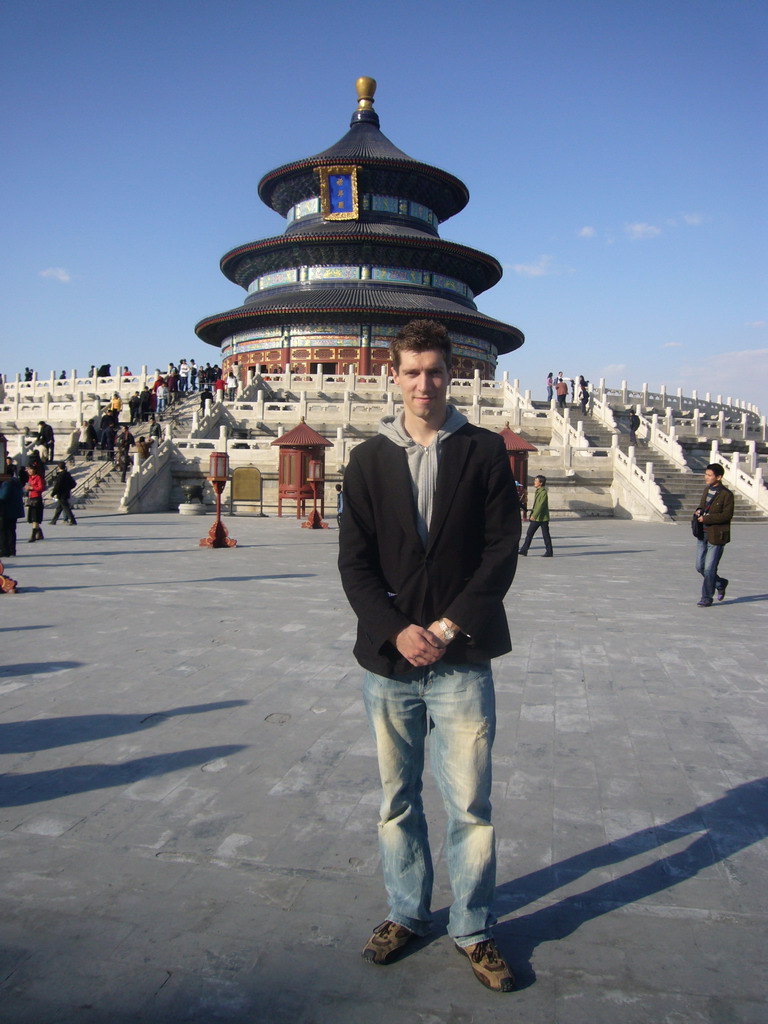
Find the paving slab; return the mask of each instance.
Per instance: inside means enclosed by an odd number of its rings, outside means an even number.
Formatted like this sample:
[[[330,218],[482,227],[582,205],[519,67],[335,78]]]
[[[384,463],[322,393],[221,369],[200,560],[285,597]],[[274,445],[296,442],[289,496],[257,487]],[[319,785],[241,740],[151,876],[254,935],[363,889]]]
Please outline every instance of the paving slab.
[[[499,848],[497,937],[519,976],[516,993],[490,994],[477,983],[444,932],[450,895],[442,851],[445,820],[433,778],[426,776],[425,795],[436,863],[435,932],[399,962],[379,969],[362,963],[359,949],[385,912],[376,841],[378,775],[360,695],[361,672],[351,656],[355,625],[336,574],[337,530],[304,531],[293,518],[228,518],[237,549],[199,548],[211,519],[173,515],[113,516],[83,513],[77,527],[45,527],[46,538],[5,563],[20,592],[0,597],[0,1017],[4,1024],[289,1024],[480,1024],[520,1019],[530,1024],[756,1024],[768,1021],[768,770],[768,669],[768,532],[760,525],[739,527],[721,565],[731,583],[724,603],[700,610],[692,539],[686,527],[598,519],[552,523],[555,558],[541,561],[536,545],[521,563],[507,601],[515,650],[495,664],[499,726],[494,754],[494,812]]]

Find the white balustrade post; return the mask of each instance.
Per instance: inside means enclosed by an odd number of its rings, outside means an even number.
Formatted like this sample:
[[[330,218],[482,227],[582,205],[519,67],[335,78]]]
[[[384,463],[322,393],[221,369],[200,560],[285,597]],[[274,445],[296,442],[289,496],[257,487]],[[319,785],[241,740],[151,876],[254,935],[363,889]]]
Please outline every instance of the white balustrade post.
[[[701,412],[699,408],[695,407],[692,414],[692,428],[694,433],[698,435],[701,430]]]
[[[349,390],[345,390],[343,393],[342,408],[342,420],[344,424],[351,424],[351,394]]]
[[[642,386],[642,398],[643,406],[647,407],[649,403],[648,394],[649,394],[648,389],[648,385],[645,381]]]
[[[481,382],[480,373],[479,369],[475,368],[473,373],[472,390],[473,395],[480,395],[481,391]]]
[[[746,440],[748,435],[748,416],[746,412],[743,412],[741,416],[740,431],[742,439]]]
[[[502,381],[505,385],[509,383],[509,372],[505,370],[502,375]]]
[[[718,461],[719,449],[719,444],[717,439],[713,439],[711,443],[710,452],[710,462],[712,463]]]
[[[725,413],[723,409],[721,409],[718,414],[718,430],[720,437],[724,437],[725,431]]]
[[[652,498],[653,476],[653,462],[646,462],[645,467],[645,492],[646,498],[650,501]]]
[[[306,420],[307,412],[307,394],[306,390],[302,390],[299,394],[299,413],[300,417]]]
[[[626,406],[628,403],[628,389],[626,380],[622,380],[621,385],[621,398],[622,404]]]
[[[747,455],[746,460],[749,471],[752,475],[756,472],[758,464],[757,457],[756,442],[750,439],[747,443]]]
[[[662,384],[660,387],[661,404],[664,409],[667,405],[667,389],[665,384]]]

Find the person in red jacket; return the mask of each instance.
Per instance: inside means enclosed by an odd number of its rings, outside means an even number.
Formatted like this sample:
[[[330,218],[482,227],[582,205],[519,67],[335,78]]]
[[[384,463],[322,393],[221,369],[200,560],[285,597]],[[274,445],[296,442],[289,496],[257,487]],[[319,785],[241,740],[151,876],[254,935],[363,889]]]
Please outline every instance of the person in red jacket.
[[[45,540],[41,527],[44,517],[44,508],[42,496],[46,486],[44,471],[44,467],[41,461],[36,460],[30,463],[29,475],[26,485],[28,500],[28,521],[32,527],[32,533],[30,537],[30,543],[40,540]]]

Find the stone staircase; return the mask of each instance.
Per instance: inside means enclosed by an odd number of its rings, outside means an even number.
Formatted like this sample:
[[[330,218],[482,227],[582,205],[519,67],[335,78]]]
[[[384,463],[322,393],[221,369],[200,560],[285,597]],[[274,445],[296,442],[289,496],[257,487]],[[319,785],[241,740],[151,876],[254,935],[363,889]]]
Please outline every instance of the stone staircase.
[[[76,490],[74,494],[73,508],[82,512],[101,515],[116,514],[120,511],[120,503],[127,485],[121,481],[120,474],[113,465],[106,473],[101,480],[83,494]],[[82,462],[82,466],[87,467],[86,473],[82,472],[82,467],[76,463],[73,472],[76,478],[81,478],[93,467],[93,463]]]

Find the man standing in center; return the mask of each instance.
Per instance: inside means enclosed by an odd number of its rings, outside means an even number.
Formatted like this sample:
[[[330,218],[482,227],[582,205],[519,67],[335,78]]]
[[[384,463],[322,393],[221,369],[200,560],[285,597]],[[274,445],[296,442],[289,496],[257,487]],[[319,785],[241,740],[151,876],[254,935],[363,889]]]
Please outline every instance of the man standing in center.
[[[453,893],[448,930],[459,951],[468,957],[475,976],[493,991],[511,991],[515,981],[492,938],[496,840],[491,822],[491,750],[495,729],[495,700],[490,660],[512,649],[503,600],[514,576],[521,528],[517,494],[502,438],[470,424],[447,400],[451,355],[449,334],[442,325],[422,319],[402,327],[391,346],[392,376],[402,395],[403,414],[382,419],[378,435],[354,449],[344,476],[344,513],[340,534],[339,566],[344,590],[359,621],[354,655],[366,671],[363,687],[366,710],[376,743],[383,793],[378,837],[390,912],[363,949],[364,960],[384,965],[411,941],[430,930],[433,869],[421,794],[426,736],[429,732],[432,764],[448,815],[446,857]]]

